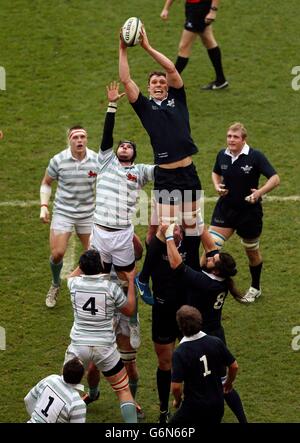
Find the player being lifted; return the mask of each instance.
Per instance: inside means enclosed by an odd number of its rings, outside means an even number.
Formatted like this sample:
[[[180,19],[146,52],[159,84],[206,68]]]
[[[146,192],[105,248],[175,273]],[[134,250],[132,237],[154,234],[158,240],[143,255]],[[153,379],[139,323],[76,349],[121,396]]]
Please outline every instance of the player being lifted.
[[[138,86],[131,78],[128,60],[127,47],[121,37],[119,48],[119,73],[120,79],[124,86],[128,100],[141,121],[149,136],[154,154],[154,161],[158,166],[155,173],[154,191],[158,215],[160,219],[167,223],[175,221],[182,215],[182,224],[187,236],[194,245],[196,240],[200,244],[199,232],[196,220],[200,204],[200,195],[201,185],[192,157],[198,150],[191,136],[191,132],[185,91],[182,79],[173,62],[150,45],[145,29],[142,27],[140,45],[164,71],[153,71],[148,78],[148,90],[150,98],[142,95]],[[146,256],[143,268],[136,282],[141,294],[148,294],[151,304],[151,295],[148,284],[151,269],[161,251],[156,249],[155,244],[151,240]],[[187,251],[189,247],[187,243]]]

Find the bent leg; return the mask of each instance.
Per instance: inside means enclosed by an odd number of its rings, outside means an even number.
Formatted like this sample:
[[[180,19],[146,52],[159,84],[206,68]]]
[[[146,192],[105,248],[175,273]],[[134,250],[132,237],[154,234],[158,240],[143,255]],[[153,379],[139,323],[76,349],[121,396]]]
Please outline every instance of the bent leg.
[[[110,383],[118,398],[120,403],[121,413],[125,423],[137,423],[137,416],[135,403],[129,388],[128,376],[125,367],[120,359],[116,366],[111,370],[103,373],[109,383]]]

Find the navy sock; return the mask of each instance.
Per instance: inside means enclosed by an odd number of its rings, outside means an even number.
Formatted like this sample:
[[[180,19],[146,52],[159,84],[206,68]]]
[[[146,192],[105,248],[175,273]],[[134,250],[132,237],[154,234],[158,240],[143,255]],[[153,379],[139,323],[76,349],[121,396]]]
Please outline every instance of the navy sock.
[[[167,411],[169,407],[170,385],[171,387],[171,370],[164,371],[159,368],[157,368],[157,386],[160,404],[160,411]]]
[[[181,73],[184,69],[188,63],[189,59],[189,58],[178,56],[176,61],[175,66],[178,72]]]
[[[259,290],[260,288],[260,279],[262,268],[263,263],[258,264],[260,265],[254,266],[249,266],[250,271],[252,279],[252,281],[251,286]]]
[[[247,419],[243,408],[242,402],[238,393],[235,389],[232,389],[229,393],[225,394],[224,393],[224,398],[227,404],[234,414],[238,420],[239,423],[247,423]]]
[[[216,75],[216,81],[218,84],[222,84],[226,81],[223,70],[222,65],[222,60],[220,48],[217,46],[215,47],[207,50],[210,59],[215,71]]]

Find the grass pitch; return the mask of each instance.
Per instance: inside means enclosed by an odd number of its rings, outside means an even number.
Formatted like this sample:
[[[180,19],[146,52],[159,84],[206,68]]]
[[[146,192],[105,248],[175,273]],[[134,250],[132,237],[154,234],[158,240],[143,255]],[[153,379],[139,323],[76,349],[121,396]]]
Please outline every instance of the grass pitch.
[[[57,307],[49,311],[43,303],[50,281],[48,262],[48,228],[39,223],[39,205],[21,206],[16,202],[38,201],[40,181],[50,158],[65,147],[65,130],[75,124],[83,124],[89,131],[89,147],[97,151],[106,107],[105,85],[118,77],[118,36],[120,27],[128,17],[139,15],[145,24],[151,44],[175,60],[183,22],[183,2],[173,2],[168,23],[163,23],[159,17],[164,1],[116,0],[109,3],[103,0],[41,1],[3,0],[0,11],[0,65],[6,71],[6,91],[0,89],[0,128],[5,134],[0,143],[1,160],[0,177],[1,188],[0,209],[0,267],[0,325],[6,329],[7,349],[1,352],[0,366],[1,422],[23,422],[27,419],[23,398],[30,388],[43,377],[60,371],[72,323],[72,311],[65,283]],[[213,72],[205,50],[199,42],[195,43],[189,64],[183,74],[187,92],[193,137],[201,150],[194,158],[207,196],[214,196],[210,176],[216,153],[224,145],[227,126],[234,121],[242,121],[249,130],[249,143],[263,151],[278,170],[282,185],[271,194],[280,197],[299,194],[299,130],[300,92],[292,89],[292,68],[299,64],[295,44],[297,32],[298,0],[290,0],[288,9],[271,0],[230,0],[222,0],[214,28],[215,35],[222,50],[225,72],[231,86],[226,90],[217,92],[202,92],[199,87],[213,79]],[[236,383],[250,422],[298,422],[299,384],[298,378],[299,352],[291,350],[292,328],[299,324],[299,293],[297,284],[299,275],[299,201],[264,202],[265,222],[261,243],[264,262],[262,281],[263,295],[252,307],[241,306],[230,299],[226,301],[223,316],[228,345],[237,358],[240,368]],[[151,315],[149,307],[140,303],[143,345],[138,353],[140,384],[137,398],[145,410],[147,422],[155,422],[159,413],[155,381],[156,360],[151,341]],[[128,103],[124,100],[119,106],[114,140],[125,137],[137,141],[139,162],[152,162],[152,153],[148,138]],[[89,406],[88,422],[121,422],[117,400],[106,383],[101,381],[101,401]],[[140,47],[129,49],[132,77],[145,93],[147,73],[156,67]],[[246,258],[238,240],[235,236],[225,247],[236,257],[239,268],[238,281],[243,290],[250,286]],[[205,209],[205,220],[209,222],[213,204],[207,203]],[[226,408],[224,422],[236,422],[231,412]],[[138,232],[144,239],[146,227],[138,227]]]

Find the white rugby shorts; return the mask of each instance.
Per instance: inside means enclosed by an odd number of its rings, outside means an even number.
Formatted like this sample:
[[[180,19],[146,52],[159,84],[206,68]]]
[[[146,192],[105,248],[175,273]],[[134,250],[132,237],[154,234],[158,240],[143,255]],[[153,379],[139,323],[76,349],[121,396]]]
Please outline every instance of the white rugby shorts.
[[[90,234],[92,230],[93,222],[93,218],[92,216],[85,218],[81,219],[77,219],[60,214],[53,214],[50,228],[51,230],[63,233],[76,231],[77,234]]]
[[[125,229],[114,231],[107,231],[94,224],[90,241],[91,247],[99,251],[103,262],[107,263],[111,263],[117,266],[125,267],[133,263],[135,260],[133,241],[134,230],[132,225]]]
[[[64,364],[68,361],[77,356],[82,362],[86,370],[90,362],[94,363],[99,371],[104,372],[110,371],[112,369],[116,366],[120,359],[120,355],[116,345],[115,343],[110,346],[92,346],[78,345],[70,344],[66,350]]]

